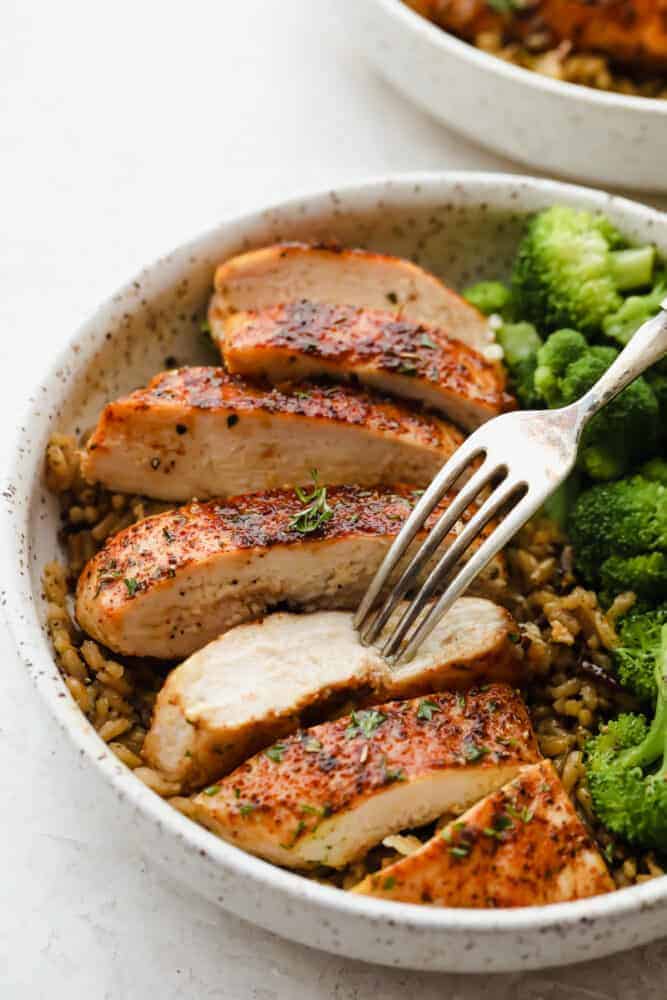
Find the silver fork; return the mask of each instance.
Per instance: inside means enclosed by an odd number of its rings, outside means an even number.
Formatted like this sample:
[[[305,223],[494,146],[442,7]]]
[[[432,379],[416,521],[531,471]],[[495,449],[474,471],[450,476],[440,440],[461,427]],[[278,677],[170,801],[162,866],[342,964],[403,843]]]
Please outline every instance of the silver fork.
[[[582,431],[592,416],[667,352],[667,299],[663,300],[661,313],[643,324],[600,380],[578,401],[562,409],[514,412],[497,417],[474,432],[447,462],[420,499],[393,544],[370,585],[355,616],[355,625],[365,646],[375,642],[400,601],[416,586],[419,578],[457,521],[483,490],[490,490],[481,505],[432,569],[381,650],[391,663],[410,659],[454,601],[467,590],[477,576],[568,476],[575,464]],[[389,579],[430,514],[469,466],[479,459],[481,463],[430,532],[401,575],[375,616],[374,610]],[[489,522],[500,514],[502,520],[455,575],[457,564]],[[433,596],[447,584],[436,602]]]

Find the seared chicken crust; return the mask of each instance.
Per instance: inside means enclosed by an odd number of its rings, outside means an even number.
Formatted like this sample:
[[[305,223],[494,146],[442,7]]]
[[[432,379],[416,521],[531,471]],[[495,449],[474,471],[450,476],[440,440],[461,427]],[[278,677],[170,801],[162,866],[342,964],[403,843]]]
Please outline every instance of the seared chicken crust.
[[[336,306],[302,300],[254,311],[236,313],[221,321],[214,307],[210,313],[211,329],[230,372],[246,376],[263,378],[275,385],[320,376],[346,381],[357,380],[377,390],[420,401],[441,412],[468,431],[513,406],[514,400],[504,391],[505,379],[499,367],[487,361],[477,352],[440,329],[405,319],[385,310],[365,310],[349,306]]]
[[[190,790],[222,776],[274,740],[293,732],[306,720],[315,722],[344,699],[365,706],[397,697],[412,697],[437,690],[469,687],[484,680],[520,681],[521,667],[515,642],[517,627],[508,612],[486,600],[468,597],[459,599],[438,624],[412,661],[400,668],[390,668],[374,647],[363,647],[354,628],[351,612],[326,611],[300,615],[276,612],[257,622],[237,626],[199,651],[170,673],[158,696],[142,753],[151,765],[171,780]],[[405,609],[405,604],[397,610],[396,619]],[[396,621],[389,622],[385,635]]]
[[[196,819],[223,838],[263,858],[288,867],[304,869],[318,865],[343,868],[394,831],[428,823],[457,804],[466,805],[505,783],[522,765],[540,758],[526,710],[518,694],[505,684],[494,684],[465,694],[432,694],[426,699],[390,702],[289,736],[255,757],[193,799]]]
[[[578,51],[598,51],[617,63],[632,65],[651,72],[667,70],[667,0],[533,0],[529,3],[509,5],[501,12],[486,0],[415,0],[409,4],[446,29],[472,42],[483,32],[498,32],[507,39],[523,41],[539,39],[539,48],[545,49],[568,42]]]
[[[325,244],[282,243],[269,246],[233,257],[220,265],[215,274],[215,296],[211,308],[220,320],[237,311],[258,310],[283,303],[301,300],[369,309],[393,309],[401,318],[445,328],[450,335],[481,351],[494,341],[487,318],[433,275],[409,261],[383,254]]]
[[[592,838],[579,818],[550,761],[546,760],[523,768],[509,784],[490,795],[442,830],[417,851],[365,879],[352,891],[396,902],[425,903],[443,906],[484,908],[529,906],[571,901],[612,891],[615,885]]]
[[[329,488],[325,499],[331,515],[309,534],[300,532],[297,519],[305,506],[294,491],[272,491],[202,504],[197,503],[145,519],[112,536],[84,568],[77,586],[76,615],[81,628],[112,650],[129,655],[174,659],[188,656],[227,629],[242,622],[255,619],[279,603],[302,610],[355,608],[394,538],[409,515],[421,492],[406,486],[364,489],[351,486]],[[478,593],[484,592],[503,571],[503,563],[496,561],[479,581]],[[432,515],[426,526],[427,531],[451,500],[451,495]]]
[[[108,488],[174,502],[226,496],[305,483],[316,466],[322,481],[329,484],[353,483],[367,485],[400,481],[425,486],[464,440],[457,428],[433,415],[415,412],[406,405],[353,386],[323,386],[307,382],[281,390],[253,386],[219,368],[197,367],[168,371],[157,376],[144,388],[106,406],[84,453],[82,471],[89,481],[102,483]]]

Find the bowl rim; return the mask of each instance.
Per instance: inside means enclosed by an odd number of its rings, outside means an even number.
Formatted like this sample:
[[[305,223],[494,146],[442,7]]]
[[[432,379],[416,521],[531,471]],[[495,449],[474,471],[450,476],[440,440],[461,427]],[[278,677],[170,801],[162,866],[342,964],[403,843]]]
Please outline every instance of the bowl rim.
[[[28,567],[23,562],[21,536],[28,523],[43,460],[22,442],[36,416],[34,401],[56,382],[59,370],[72,364],[72,346],[121,297],[131,292],[137,278],[152,274],[173,258],[193,254],[227,227],[253,227],[275,210],[296,218],[302,204],[330,204],[331,187],[308,191],[236,216],[230,216],[149,265],[104,302],[74,330],[52,362],[44,365],[15,431],[2,493],[3,502],[0,516],[4,558],[0,572],[0,594],[5,620],[19,655],[48,708],[79,751],[121,798],[153,824],[156,832],[165,831],[222,868],[282,894],[289,902],[311,904],[323,913],[363,918],[376,927],[494,935],[504,932],[550,931],[591,923],[600,918],[623,919],[626,915],[663,907],[667,901],[667,875],[601,896],[571,902],[502,910],[484,910],[399,904],[344,892],[274,866],[222,840],[178,812],[135,777],[110,751],[72,699],[56,666],[38,616]],[[368,200],[391,193],[403,196],[462,185],[480,192],[499,186],[518,186],[554,197],[584,199],[601,212],[612,203],[636,216],[664,221],[664,213],[628,199],[583,186],[518,174],[468,171],[428,171],[382,175],[344,184],[334,190],[343,198]],[[16,507],[17,483],[21,484],[25,499]]]
[[[475,63],[481,69],[548,94],[586,102],[604,109],[617,108],[635,112],[640,111],[667,117],[667,99],[628,95],[613,91],[603,91],[580,84],[553,79],[537,72],[505,61],[500,58],[458,38],[432,22],[411,8],[402,0],[368,0],[384,10],[388,16],[402,21],[408,29],[421,35],[444,52]]]

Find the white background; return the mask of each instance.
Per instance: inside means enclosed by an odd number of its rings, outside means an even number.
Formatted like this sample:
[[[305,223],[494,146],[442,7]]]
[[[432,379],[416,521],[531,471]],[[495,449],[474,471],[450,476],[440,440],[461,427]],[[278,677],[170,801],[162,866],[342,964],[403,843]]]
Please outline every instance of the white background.
[[[364,65],[340,21],[352,0],[256,0],[174,3],[145,0],[0,0],[0,334],[2,427],[0,458],[3,463],[29,388],[58,346],[94,307],[145,262],[226,216],[296,193],[387,171],[441,168],[513,168],[444,131],[387,89]],[[479,979],[393,972],[308,951],[241,924],[155,874],[126,842],[126,817],[99,800],[97,787],[57,733],[27,682],[3,628],[0,634],[0,737],[3,802],[0,818],[0,995],[1,999],[138,1000],[158,991],[161,999],[210,998],[303,1000],[402,997],[499,1000],[594,1000],[663,998],[667,943],[575,969]]]

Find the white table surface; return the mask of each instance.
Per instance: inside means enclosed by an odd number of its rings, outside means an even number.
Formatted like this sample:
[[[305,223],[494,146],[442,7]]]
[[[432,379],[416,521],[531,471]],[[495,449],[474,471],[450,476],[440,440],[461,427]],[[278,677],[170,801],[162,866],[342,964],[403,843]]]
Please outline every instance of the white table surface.
[[[11,435],[31,385],[60,343],[98,303],[145,262],[229,214],[293,194],[387,171],[442,168],[515,169],[438,127],[386,87],[365,66],[337,21],[349,0],[253,0],[159,4],[151,0],[116,0],[112,3],[41,0],[1,0],[0,9],[0,297],[3,428],[0,462],[6,461]],[[0,738],[3,796],[0,835],[0,992],[1,999],[134,1000],[159,989],[161,1000],[209,998],[305,1000],[402,997],[505,1000],[605,999],[646,1000],[665,996],[666,942],[612,959],[570,969],[481,979],[390,971],[309,951],[259,931],[197,899],[153,871],[127,842],[125,815],[100,802],[95,783],[59,735],[28,684],[3,626],[0,635]]]

